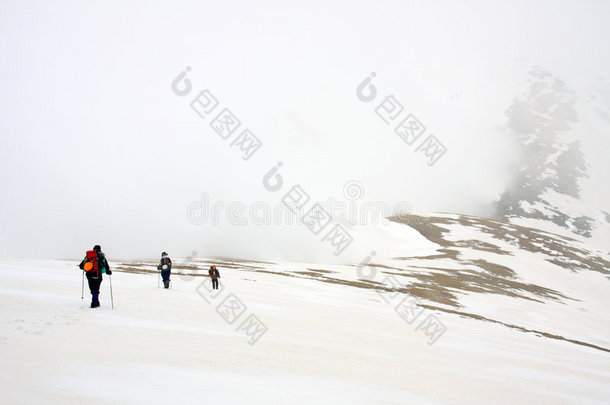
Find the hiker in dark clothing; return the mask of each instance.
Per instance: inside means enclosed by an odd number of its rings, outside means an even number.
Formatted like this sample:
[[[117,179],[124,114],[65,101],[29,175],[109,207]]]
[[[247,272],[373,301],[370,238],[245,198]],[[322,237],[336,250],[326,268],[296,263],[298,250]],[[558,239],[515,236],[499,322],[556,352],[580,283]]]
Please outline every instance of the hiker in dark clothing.
[[[212,285],[213,289],[218,289],[218,278],[220,278],[219,271],[217,270],[215,265],[212,265],[209,270],[209,275],[212,280]]]
[[[95,245],[93,250],[87,252],[85,257],[79,266],[80,269],[86,271],[86,276],[92,297],[91,308],[95,308],[100,306],[99,299],[100,287],[102,280],[102,274],[105,273],[111,275],[112,273],[104,254],[99,245]]]
[[[169,288],[170,282],[170,276],[171,272],[172,262],[167,253],[163,251],[160,264],[158,267],[159,271],[160,270],[164,285],[164,288]]]

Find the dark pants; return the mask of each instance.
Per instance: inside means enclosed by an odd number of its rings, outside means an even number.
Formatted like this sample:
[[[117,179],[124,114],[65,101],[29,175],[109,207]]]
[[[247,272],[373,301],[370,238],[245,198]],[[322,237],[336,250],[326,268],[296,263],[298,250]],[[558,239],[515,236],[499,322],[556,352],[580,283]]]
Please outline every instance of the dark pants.
[[[165,288],[169,288],[170,278],[170,270],[164,270],[162,271],[161,272],[161,277],[162,275],[163,283]]]
[[[96,279],[97,273],[92,271],[91,272],[87,272],[86,275],[89,287],[92,295],[95,294],[99,294],[100,290],[100,286],[102,281],[102,279],[101,275],[97,278]]]
[[[212,279],[212,285],[213,289],[218,289],[218,279]]]

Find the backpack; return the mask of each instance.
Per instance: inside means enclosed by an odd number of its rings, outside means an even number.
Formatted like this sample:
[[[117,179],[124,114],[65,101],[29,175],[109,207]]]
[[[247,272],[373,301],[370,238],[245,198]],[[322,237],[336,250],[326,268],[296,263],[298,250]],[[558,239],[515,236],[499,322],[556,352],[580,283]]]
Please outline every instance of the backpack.
[[[99,272],[99,263],[97,251],[93,250],[91,250],[86,252],[86,254],[87,262],[92,263],[93,267],[89,270],[87,271],[92,271]]]
[[[105,259],[105,255],[101,252],[93,250],[86,252],[86,257],[87,263],[85,263],[85,268],[89,262],[92,265],[90,269],[84,268],[88,272],[86,273],[93,272],[97,273],[98,278],[102,273],[106,273],[107,267],[107,263]]]

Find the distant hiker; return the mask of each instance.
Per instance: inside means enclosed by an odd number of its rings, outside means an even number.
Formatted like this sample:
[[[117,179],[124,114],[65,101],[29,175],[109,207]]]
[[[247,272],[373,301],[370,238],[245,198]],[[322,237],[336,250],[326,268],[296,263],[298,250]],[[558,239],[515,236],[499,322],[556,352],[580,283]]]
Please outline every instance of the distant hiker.
[[[164,285],[164,288],[169,288],[170,282],[170,276],[171,272],[172,262],[167,253],[163,251],[161,259],[160,264],[158,267],[159,271],[160,270]]]
[[[112,273],[104,254],[99,245],[95,245],[93,250],[87,251],[85,257],[79,266],[80,269],[85,271],[92,297],[91,308],[95,308],[100,306],[99,299],[100,287],[102,280],[102,274],[105,273],[111,275]]]
[[[212,265],[209,270],[209,275],[212,280],[212,285],[213,289],[218,289],[218,278],[220,278],[219,271],[217,270],[215,265]]]

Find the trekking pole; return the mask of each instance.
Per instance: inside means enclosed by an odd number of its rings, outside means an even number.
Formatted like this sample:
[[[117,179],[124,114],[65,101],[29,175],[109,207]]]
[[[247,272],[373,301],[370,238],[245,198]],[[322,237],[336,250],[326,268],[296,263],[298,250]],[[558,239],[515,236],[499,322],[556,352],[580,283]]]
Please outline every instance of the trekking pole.
[[[158,277],[158,288],[160,288],[160,284],[161,270],[159,270]]]
[[[84,298],[84,276],[85,272],[83,269],[82,274],[82,285],[81,296],[81,300],[85,299]]]
[[[112,288],[111,275],[108,275],[109,279],[110,289],[111,297],[111,301],[112,309],[114,308],[113,305],[113,292]]]

